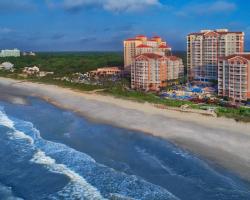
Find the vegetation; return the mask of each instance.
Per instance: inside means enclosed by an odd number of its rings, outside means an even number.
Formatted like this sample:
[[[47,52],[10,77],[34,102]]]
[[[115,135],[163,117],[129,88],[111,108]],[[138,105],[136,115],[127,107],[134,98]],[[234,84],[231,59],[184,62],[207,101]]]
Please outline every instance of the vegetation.
[[[117,84],[113,85],[113,87],[107,87],[105,91],[104,92],[120,98],[124,98],[137,101],[140,102],[147,102],[156,104],[160,104],[173,107],[179,107],[186,104],[193,108],[197,108],[195,104],[189,101],[185,101],[168,99],[161,98],[154,93],[148,93],[140,91],[129,90],[125,87],[123,86],[127,86],[129,83],[126,81],[128,80],[123,80],[123,81]]]
[[[153,93],[146,93],[129,89],[130,83],[128,79],[123,79],[119,81],[104,81],[102,85],[90,85],[79,83],[73,83],[68,81],[54,80],[55,77],[69,76],[73,73],[79,72],[84,73],[88,71],[93,70],[99,67],[110,66],[123,66],[123,58],[122,53],[117,52],[105,53],[98,52],[94,53],[38,53],[36,57],[28,56],[17,58],[10,57],[8,58],[0,58],[0,63],[8,61],[14,64],[16,69],[15,74],[0,70],[0,76],[8,77],[18,79],[24,79],[18,76],[22,69],[22,68],[36,65],[42,70],[55,72],[55,75],[50,75],[42,78],[36,77],[30,77],[25,79],[26,80],[48,84],[53,84],[83,91],[89,91],[102,89],[101,93],[113,95],[120,98],[124,98],[141,102],[147,102],[155,104],[160,104],[173,107],[179,107],[186,104],[195,109],[202,109],[202,106],[190,101],[176,100],[161,98]],[[228,108],[216,105],[210,105],[216,107],[216,111],[217,115],[236,119],[234,120],[241,121],[250,122],[250,109],[245,107],[235,108]],[[182,57],[185,62],[186,55],[185,52],[175,52],[175,55]]]
[[[103,89],[103,87],[98,85],[83,84],[79,83],[74,83],[66,81],[56,80],[48,77],[45,77],[41,78],[31,78],[25,79],[34,82],[36,82],[46,84],[50,84],[57,85],[62,87],[74,89],[82,91],[91,91],[101,89]]]
[[[216,111],[217,115],[220,116],[226,117],[228,118],[232,118],[236,120],[237,121],[250,122],[250,108],[241,107],[236,109],[234,108],[230,108],[218,107]]]
[[[77,72],[85,73],[85,72],[93,70],[103,66],[123,66],[123,57],[121,52],[114,52],[104,53],[100,52],[92,53],[84,52],[80,53],[39,53],[35,56],[28,56],[14,57],[0,58],[0,63],[7,61],[13,63],[18,72],[20,72],[22,68],[27,67],[32,67],[35,65],[42,70],[47,71],[53,71],[57,76],[68,75]]]

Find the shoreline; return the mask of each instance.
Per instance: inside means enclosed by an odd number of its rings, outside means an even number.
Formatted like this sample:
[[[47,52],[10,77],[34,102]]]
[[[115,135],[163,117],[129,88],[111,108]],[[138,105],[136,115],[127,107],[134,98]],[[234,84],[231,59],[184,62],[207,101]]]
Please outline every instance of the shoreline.
[[[176,111],[157,108],[148,103],[142,103],[121,99],[106,95],[95,94],[81,92],[70,89],[52,85],[20,81],[6,78],[0,78],[0,87],[3,91],[3,95],[6,91],[9,100],[9,95],[17,96],[13,98],[22,98],[19,96],[31,96],[40,98],[58,107],[72,111],[95,122],[108,124],[122,128],[139,131],[168,140],[173,143],[192,152],[197,155],[200,155],[236,173],[246,180],[250,180],[250,127],[250,123],[237,122],[232,119],[211,117],[193,113],[187,113]],[[17,103],[22,101],[19,99]]]

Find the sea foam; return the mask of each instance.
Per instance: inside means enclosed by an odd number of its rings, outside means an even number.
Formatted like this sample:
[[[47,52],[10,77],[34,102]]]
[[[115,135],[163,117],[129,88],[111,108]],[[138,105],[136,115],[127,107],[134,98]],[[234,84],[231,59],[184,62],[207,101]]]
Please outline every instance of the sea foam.
[[[179,199],[163,188],[149,183],[140,178],[122,173],[95,162],[95,160],[86,154],[75,150],[63,144],[45,140],[41,138],[39,130],[36,129],[31,122],[21,121],[23,120],[9,118],[3,110],[0,113],[0,125],[7,127],[12,130],[8,132],[11,134],[10,139],[27,141],[30,146],[30,149],[35,152],[33,156],[30,160],[31,163],[42,165],[50,171],[54,173],[62,174],[69,178],[70,182],[55,194],[51,194],[48,198],[53,200],[62,199],[66,199],[70,200],[75,199],[89,199],[94,200],[105,199],[98,189],[101,188],[101,191],[107,193],[105,197],[119,200],[124,199],[151,199],[174,200]],[[98,188],[89,183],[89,180],[97,184]],[[86,181],[85,175],[88,177]],[[111,192],[105,192],[106,190]]]
[[[13,193],[12,188],[4,185],[0,183],[0,199],[7,200],[23,200],[22,198],[18,197],[16,197]]]
[[[46,166],[51,172],[62,174],[66,176],[70,179],[70,182],[62,191],[58,192],[57,196],[62,197],[66,197],[70,199],[87,199],[100,200],[104,199],[97,189],[89,184],[85,179],[73,171],[67,168],[65,165],[61,164],[57,164],[55,160],[52,158],[48,156],[46,156],[45,152],[42,151],[38,149],[31,160],[29,161]],[[8,117],[4,111],[0,111],[0,125],[4,126],[8,128],[12,129],[11,139],[19,139],[29,141],[30,145],[31,143],[32,148],[36,148],[33,146],[34,142],[33,138],[21,131],[15,129],[15,123]],[[32,128],[37,132],[35,133],[38,133],[37,129]],[[25,125],[29,125],[32,123],[28,123]],[[39,135],[36,137],[39,138]]]
[[[79,175],[73,171],[67,168],[65,165],[61,164],[57,164],[55,160],[48,156],[43,152],[39,150],[35,154],[31,160],[31,162],[32,162],[46,166],[51,172],[63,174],[67,176],[71,181],[64,187],[62,191],[58,192],[58,196],[62,196],[66,195],[68,198],[83,199],[88,199],[99,200],[104,199],[97,189],[89,184],[86,180]]]
[[[0,125],[4,126],[11,129],[14,129],[14,122],[8,118],[6,114],[4,112],[2,107],[0,107]]]

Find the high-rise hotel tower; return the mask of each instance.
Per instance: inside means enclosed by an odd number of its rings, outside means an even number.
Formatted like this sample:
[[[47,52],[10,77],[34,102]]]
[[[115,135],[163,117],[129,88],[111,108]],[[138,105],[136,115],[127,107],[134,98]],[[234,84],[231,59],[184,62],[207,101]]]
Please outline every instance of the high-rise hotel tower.
[[[188,80],[197,80],[206,82],[213,80],[217,80],[218,74],[217,70],[218,63],[218,59],[222,57],[228,56],[233,54],[240,53],[244,52],[244,32],[231,32],[226,29],[218,29],[216,30],[202,30],[197,33],[192,33],[187,36],[187,60]]]
[[[134,38],[130,38],[125,40],[124,43],[124,67],[125,71],[130,72],[131,67],[133,62],[133,58],[135,58],[135,56],[140,55],[144,53],[154,53],[163,56],[171,55],[171,49],[168,44],[164,41],[163,41],[161,37],[157,36],[155,36],[151,38],[150,39],[143,35],[138,35]]]
[[[250,97],[250,53],[240,53],[242,54],[237,54],[228,56],[223,58],[220,58],[218,64],[218,95],[224,97],[228,97],[232,100],[237,101],[247,101]]]
[[[143,35],[138,35],[134,38],[126,39],[124,42],[124,64],[125,71],[129,72],[131,76],[131,88],[139,90],[149,91],[158,91],[162,88],[166,87],[168,82],[174,80],[178,80],[183,79],[184,75],[184,66],[181,58],[176,57],[171,55],[171,49],[168,44],[164,41],[159,36],[155,36],[149,39]]]

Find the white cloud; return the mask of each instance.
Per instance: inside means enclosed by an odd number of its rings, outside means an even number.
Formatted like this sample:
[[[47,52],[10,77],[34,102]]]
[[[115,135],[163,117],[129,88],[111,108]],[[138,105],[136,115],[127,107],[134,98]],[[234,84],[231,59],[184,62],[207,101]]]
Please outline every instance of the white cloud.
[[[3,34],[7,34],[13,32],[15,31],[9,28],[4,27],[0,27],[0,33]]]
[[[36,6],[35,5],[31,0],[0,0],[0,13],[3,12],[9,12],[7,13],[12,12],[21,11],[34,10]]]
[[[65,9],[70,10],[80,9],[86,7],[96,7],[101,8],[105,10],[115,12],[134,11],[143,10],[149,7],[158,6],[162,4],[157,0],[64,0],[64,1],[63,5]]]
[[[237,9],[237,5],[234,3],[226,1],[222,1],[220,0],[212,3],[205,3],[199,4],[189,5],[180,10],[181,11],[176,12],[177,15],[181,16],[194,15],[192,14],[199,15],[210,15],[220,13],[224,13],[231,12]]]
[[[209,11],[214,12],[223,12],[232,11],[236,9],[237,8],[236,4],[235,4],[231,2],[222,1],[218,1],[216,2],[209,7]]]
[[[113,11],[119,11],[117,12],[124,11],[131,11],[142,10],[145,8],[153,6],[159,6],[160,4],[161,3],[157,0],[135,0],[137,1],[131,0],[108,0],[106,4],[104,6],[105,9]]]

